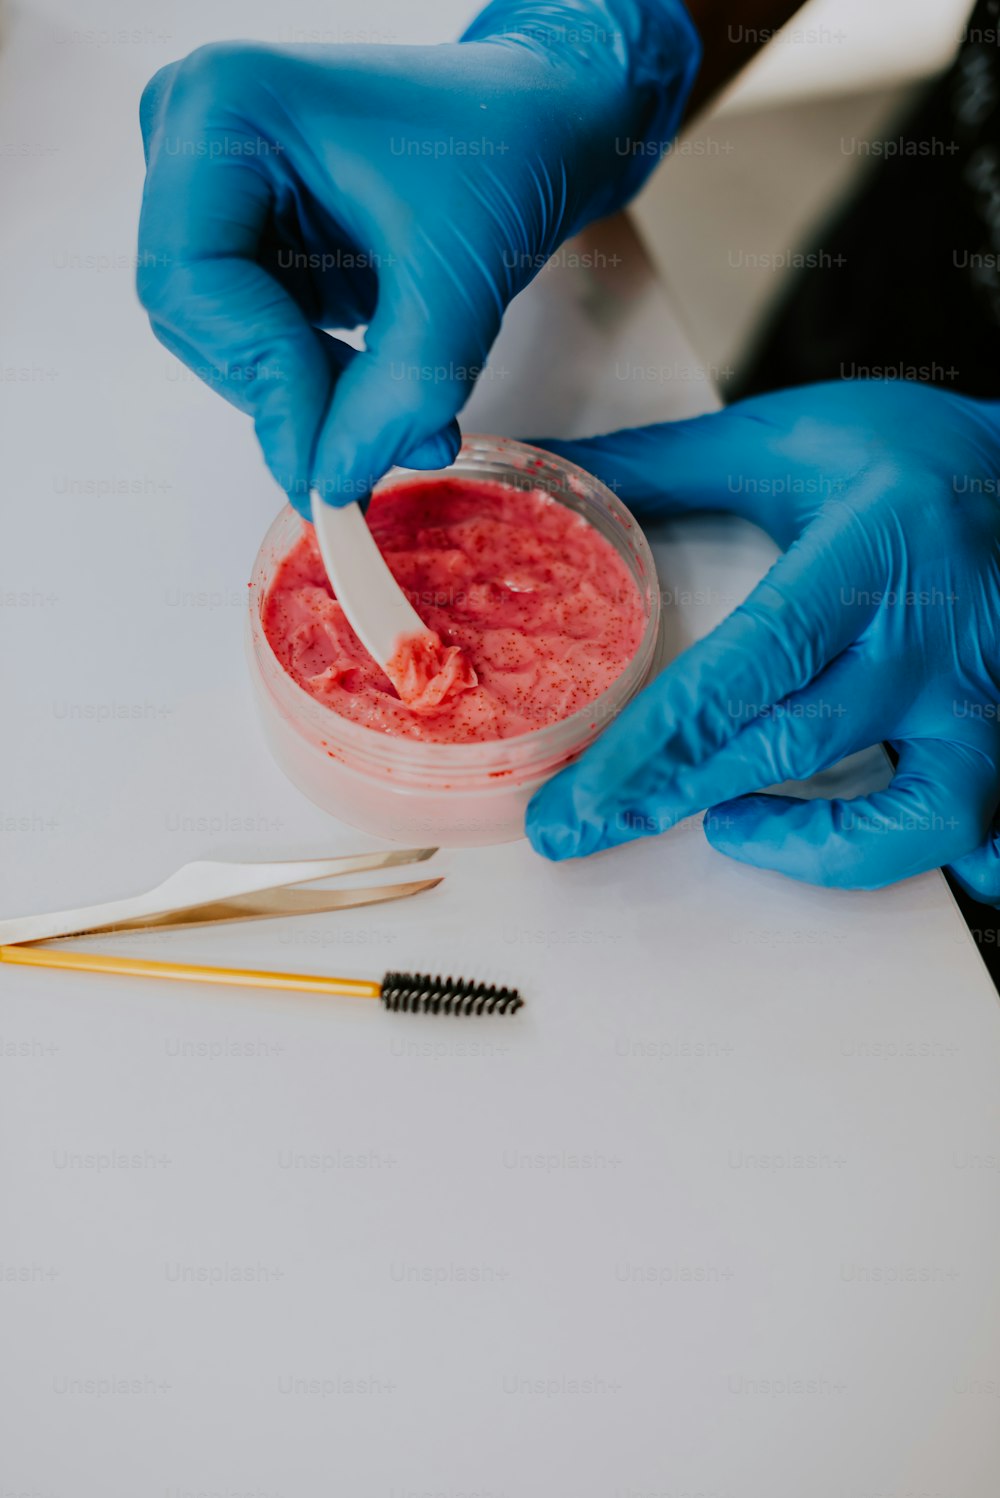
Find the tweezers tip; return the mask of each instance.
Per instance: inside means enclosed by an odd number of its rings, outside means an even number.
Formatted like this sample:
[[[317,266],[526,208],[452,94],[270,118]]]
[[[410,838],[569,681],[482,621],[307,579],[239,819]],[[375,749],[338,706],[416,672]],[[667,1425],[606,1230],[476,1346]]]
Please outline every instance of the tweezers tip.
[[[425,847],[427,848],[400,849],[387,856],[394,861],[402,863],[412,863],[426,861],[439,851],[439,847]]]

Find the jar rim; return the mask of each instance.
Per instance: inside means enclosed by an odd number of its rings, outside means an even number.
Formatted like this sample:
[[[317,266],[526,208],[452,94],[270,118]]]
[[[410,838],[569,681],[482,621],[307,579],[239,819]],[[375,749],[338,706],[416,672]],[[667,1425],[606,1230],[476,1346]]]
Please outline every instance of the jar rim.
[[[308,693],[282,666],[263,628],[262,609],[277,563],[284,558],[300,531],[301,518],[286,504],[271,524],[258,550],[248,590],[250,645],[266,684],[285,714],[318,738],[330,755],[423,782],[451,781],[463,775],[501,777],[514,771],[536,771],[569,758],[588,744],[621,710],[648,678],[659,634],[661,603],[653,554],[637,520],[617,496],[595,476],[555,454],[513,439],[468,433],[452,466],[438,470],[391,469],[375,488],[380,491],[427,479],[474,476],[477,469],[491,465],[521,477],[520,487],[537,487],[594,523],[626,563],[642,599],[646,621],[639,647],[617,678],[592,701],[556,722],[505,738],[456,744],[414,739],[380,730],[344,717]],[[505,475],[493,472],[489,479],[502,483]]]

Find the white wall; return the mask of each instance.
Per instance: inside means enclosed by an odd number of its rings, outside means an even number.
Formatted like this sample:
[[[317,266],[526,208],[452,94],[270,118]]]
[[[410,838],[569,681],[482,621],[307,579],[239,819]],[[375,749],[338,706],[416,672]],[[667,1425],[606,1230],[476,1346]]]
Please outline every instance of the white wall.
[[[725,107],[751,107],[777,100],[873,89],[883,84],[899,84],[930,75],[947,64],[971,14],[974,0],[810,0],[790,23],[767,47],[727,96]]]

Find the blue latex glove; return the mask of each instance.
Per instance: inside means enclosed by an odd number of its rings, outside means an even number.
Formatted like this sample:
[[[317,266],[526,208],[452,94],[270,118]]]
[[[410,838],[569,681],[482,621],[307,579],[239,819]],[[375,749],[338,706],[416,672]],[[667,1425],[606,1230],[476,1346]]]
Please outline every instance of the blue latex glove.
[[[731,510],[762,526],[786,552],[745,602],[707,637],[687,650],[630,705],[580,760],[540,789],[528,808],[527,831],[537,851],[562,860],[663,830],[708,807],[705,829],[712,846],[744,862],[826,885],[871,889],[946,864],[980,901],[1000,902],[1000,844],[992,828],[1000,792],[1000,406],[909,383],[841,383],[791,390],[748,400],[715,415],[578,442],[542,443],[603,478],[639,516],[649,519],[694,511]],[[882,740],[899,753],[896,775],[886,791],[849,801],[752,794],[786,780],[799,780]]]
[[[459,443],[456,418],[496,336],[505,307],[570,233],[622,204],[642,183],[676,128],[700,58],[698,38],[680,0],[495,0],[458,43],[431,47],[209,45],[157,73],[144,91],[140,113],[148,167],[139,232],[138,291],[159,340],[232,402],[253,415],[267,464],[295,505],[305,512],[311,482],[334,504],[362,496],[395,461],[428,468],[451,462]],[[366,352],[358,356],[320,329],[350,329],[367,323]]]

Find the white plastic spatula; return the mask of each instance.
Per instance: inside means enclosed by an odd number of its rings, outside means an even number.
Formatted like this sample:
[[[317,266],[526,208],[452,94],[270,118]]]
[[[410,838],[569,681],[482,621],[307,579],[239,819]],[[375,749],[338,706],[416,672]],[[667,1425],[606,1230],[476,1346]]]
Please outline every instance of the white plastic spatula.
[[[402,641],[431,634],[402,591],[379,550],[358,504],[354,501],[337,508],[326,504],[314,490],[311,496],[312,519],[321,556],[335,594],[351,626],[366,649],[399,688],[389,668]]]

